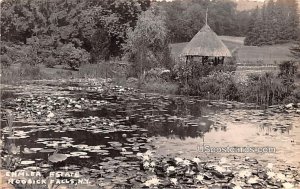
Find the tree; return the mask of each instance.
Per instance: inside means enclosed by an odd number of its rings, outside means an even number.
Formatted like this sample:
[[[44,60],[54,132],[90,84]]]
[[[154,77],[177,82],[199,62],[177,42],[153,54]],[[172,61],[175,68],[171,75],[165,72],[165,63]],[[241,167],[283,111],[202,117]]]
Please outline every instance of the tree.
[[[86,64],[89,62],[90,56],[88,52],[83,49],[79,48],[75,48],[73,44],[70,43],[62,46],[59,48],[60,52],[59,54],[60,58],[60,61],[64,64],[66,64],[71,68],[75,70],[79,68],[81,64]]]
[[[95,55],[103,51],[106,53],[105,57],[118,56],[122,54],[121,47],[126,38],[126,30],[130,27],[135,27],[136,22],[139,14],[150,6],[150,0],[103,0],[99,1],[91,0],[28,0],[3,0],[1,3],[1,40],[6,41],[19,42],[26,44],[28,38],[36,37],[40,39],[51,37],[55,43],[74,44],[75,48],[82,48]],[[95,43],[98,39],[106,45]],[[100,57],[95,56],[94,60]]]
[[[297,4],[296,0],[277,0],[275,3],[273,0],[269,0],[261,9],[255,11],[261,13],[257,15],[257,13],[253,14],[249,26],[249,31],[247,34],[245,42],[248,45],[268,45],[276,43],[282,43],[296,40],[299,33],[299,17],[297,14]]]
[[[127,38],[126,43],[123,47],[126,53],[126,55],[133,63],[133,67],[135,72],[139,76],[145,72],[153,67],[162,67],[162,61],[161,61],[164,57],[162,53],[166,47],[168,49],[167,36],[167,30],[166,28],[163,14],[157,8],[153,8],[141,13],[139,17],[136,26],[133,30],[128,28],[127,34]]]
[[[247,35],[245,39],[245,45],[255,45],[256,40],[259,38],[260,26],[262,23],[262,16],[259,8],[258,7],[255,9],[256,10],[252,12],[250,21],[249,22],[249,27],[247,33]]]

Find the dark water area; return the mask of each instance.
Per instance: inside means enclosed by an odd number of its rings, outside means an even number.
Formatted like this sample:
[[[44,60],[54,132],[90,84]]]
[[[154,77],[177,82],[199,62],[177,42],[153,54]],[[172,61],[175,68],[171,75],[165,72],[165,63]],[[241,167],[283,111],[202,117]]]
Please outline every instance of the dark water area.
[[[22,158],[30,160],[35,160],[37,164],[42,163],[47,164],[49,155],[53,154],[55,150],[63,154],[67,154],[80,151],[85,151],[89,157],[83,160],[77,156],[73,157],[69,157],[63,164],[68,165],[77,165],[81,167],[91,167],[95,165],[95,162],[103,162],[104,157],[108,157],[112,158],[122,156],[120,153],[122,148],[126,149],[127,153],[129,151],[133,152],[131,148],[134,142],[129,140],[126,140],[136,136],[140,136],[141,133],[137,132],[125,132],[117,131],[119,132],[99,133],[93,133],[83,130],[79,131],[55,132],[50,130],[48,131],[39,131],[28,134],[27,138],[15,140],[5,138],[8,140],[14,140],[15,146],[21,146],[21,154]],[[87,148],[86,149],[80,147],[90,146],[97,146],[102,147],[95,152]],[[24,151],[24,149],[31,149],[33,148],[38,148],[43,149],[38,152],[34,153]],[[139,144],[146,143],[146,138],[144,137],[139,138]],[[144,152],[148,149],[142,147],[134,153],[140,152]],[[113,142],[111,146],[111,141],[117,141],[118,147],[113,146]],[[63,165],[56,165],[57,170]],[[122,137],[126,133],[126,138]],[[70,145],[64,145],[68,143]]]
[[[13,99],[18,97],[19,96],[16,92],[16,89],[4,89],[6,88],[0,90],[0,99],[3,100]]]
[[[193,100],[188,100],[177,97],[178,98],[172,98],[160,96],[144,96],[140,99],[137,97],[121,98],[117,96],[108,96],[110,95],[103,96],[98,93],[89,93],[86,95],[80,95],[80,98],[85,98],[93,100],[100,100],[109,102],[111,104],[104,107],[93,110],[88,109],[81,111],[68,111],[70,117],[80,118],[84,118],[92,116],[103,117],[115,120],[119,120],[123,124],[128,126],[135,125],[147,129],[149,136],[157,136],[174,137],[174,135],[182,139],[186,137],[201,137],[204,133],[209,131],[213,121],[209,120],[207,115],[217,113],[215,112],[223,110],[215,107],[208,107],[209,101]]]

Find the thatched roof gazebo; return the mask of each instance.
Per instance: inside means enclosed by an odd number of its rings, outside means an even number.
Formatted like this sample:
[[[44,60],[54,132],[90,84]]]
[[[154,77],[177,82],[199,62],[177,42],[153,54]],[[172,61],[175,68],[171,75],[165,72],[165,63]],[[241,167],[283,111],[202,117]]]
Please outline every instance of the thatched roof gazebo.
[[[213,30],[209,27],[207,23],[206,23],[204,27],[198,32],[186,46],[183,50],[181,54],[181,56],[187,57],[186,58],[186,62],[190,61],[188,60],[193,60],[194,57],[200,57],[202,58],[202,62],[203,64],[208,61],[209,56],[214,58],[214,59],[213,63],[216,64],[220,63],[224,63],[224,57],[230,57],[232,56],[230,51],[229,50]]]

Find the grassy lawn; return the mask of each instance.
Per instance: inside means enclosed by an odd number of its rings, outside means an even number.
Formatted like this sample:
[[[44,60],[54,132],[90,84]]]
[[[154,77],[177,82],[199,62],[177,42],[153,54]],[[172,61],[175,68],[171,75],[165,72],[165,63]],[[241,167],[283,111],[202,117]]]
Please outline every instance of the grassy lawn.
[[[290,60],[292,59],[289,48],[291,47],[291,44],[281,44],[283,45],[263,46],[259,47],[255,46],[243,46],[238,50],[237,57],[237,61],[242,64],[265,64],[270,65],[282,62],[283,61]]]

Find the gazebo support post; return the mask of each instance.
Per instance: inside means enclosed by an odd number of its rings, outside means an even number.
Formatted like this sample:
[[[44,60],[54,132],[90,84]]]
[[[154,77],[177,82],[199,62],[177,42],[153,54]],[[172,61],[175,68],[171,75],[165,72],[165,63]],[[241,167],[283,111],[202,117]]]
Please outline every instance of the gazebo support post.
[[[185,68],[186,70],[185,71],[189,70],[188,69],[188,65],[189,57],[187,54],[186,59],[186,64]],[[188,83],[188,74],[186,74],[185,83],[186,87]],[[186,71],[186,73],[187,73],[187,72]]]
[[[221,60],[221,63],[224,64],[224,61],[225,57],[223,56]]]
[[[218,61],[217,57],[216,56],[214,59],[214,63],[213,63],[215,67],[218,63],[217,61]]]

